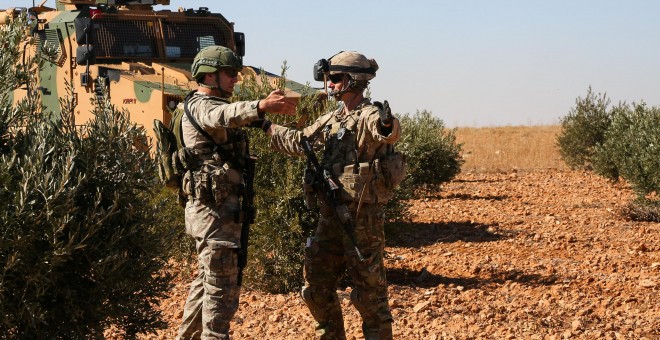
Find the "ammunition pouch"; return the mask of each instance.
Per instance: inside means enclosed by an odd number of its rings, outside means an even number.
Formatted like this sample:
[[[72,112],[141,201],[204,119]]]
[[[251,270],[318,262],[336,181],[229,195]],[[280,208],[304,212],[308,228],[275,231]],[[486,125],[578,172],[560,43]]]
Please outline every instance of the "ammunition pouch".
[[[242,188],[242,177],[240,172],[234,169],[219,167],[203,166],[201,170],[189,170],[185,172],[182,182],[182,191],[187,197],[195,199],[205,204],[218,206],[222,205],[228,196],[241,194]]]
[[[340,199],[343,201],[360,201],[363,203],[375,203],[376,199],[371,192],[369,182],[371,182],[372,177],[369,172],[369,163],[365,162],[357,165],[349,165],[342,168],[337,164],[332,168],[340,184]],[[337,173],[339,168],[341,172]]]
[[[380,159],[376,159],[374,162],[374,171],[376,175],[373,183],[372,190],[378,202],[384,203],[390,200],[393,196],[393,190],[405,179],[406,171],[405,156],[399,152],[394,152]]]
[[[399,152],[393,152],[380,159],[375,160],[374,166],[375,164],[376,173],[382,175],[383,182],[389,189],[393,189],[399,185],[405,178],[406,174],[406,163],[405,156]]]
[[[374,160],[372,168],[370,169],[370,163],[366,162],[342,167],[338,164],[333,165],[333,171],[341,185],[340,194],[340,199],[347,201],[360,201],[363,203],[385,203],[393,197],[393,191],[405,178],[406,173],[405,156],[399,152],[394,152],[379,159]]]
[[[172,165],[174,170],[177,175],[181,176],[188,170],[193,170],[199,168],[201,163],[198,157],[194,154],[194,150],[190,148],[182,148],[175,151],[172,155]]]

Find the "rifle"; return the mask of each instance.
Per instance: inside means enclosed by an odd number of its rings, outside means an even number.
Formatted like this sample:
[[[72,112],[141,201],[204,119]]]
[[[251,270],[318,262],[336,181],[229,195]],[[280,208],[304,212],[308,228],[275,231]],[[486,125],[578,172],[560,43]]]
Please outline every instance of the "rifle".
[[[311,144],[307,136],[303,136],[301,140],[301,144],[308,161],[308,165],[314,176],[314,180],[312,185],[316,192],[318,197],[328,205],[332,207],[337,215],[344,231],[349,238],[354,249],[360,261],[364,261],[364,258],[358,248],[354,233],[354,222],[347,205],[341,202],[337,198],[337,194],[339,187],[334,181],[330,172],[322,168],[314,152]]]
[[[254,199],[255,195],[254,186],[255,167],[257,158],[250,155],[248,150],[245,161],[243,173],[245,181],[243,188],[243,195],[241,209],[243,216],[240,241],[241,246],[238,252],[238,277],[237,282],[240,287],[242,285],[243,269],[247,266],[248,258],[248,245],[250,224],[254,223],[256,215],[256,209],[254,205]],[[249,149],[246,144],[246,149],[249,150]]]

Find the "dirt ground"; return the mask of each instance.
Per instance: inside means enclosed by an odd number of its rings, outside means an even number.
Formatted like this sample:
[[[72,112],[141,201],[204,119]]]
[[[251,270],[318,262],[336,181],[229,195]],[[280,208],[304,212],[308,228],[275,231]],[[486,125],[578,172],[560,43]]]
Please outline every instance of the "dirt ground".
[[[462,174],[436,194],[414,202],[411,212],[414,220],[395,235],[388,235],[386,261],[388,272],[390,304],[394,318],[394,337],[400,339],[660,339],[660,223],[642,223],[624,220],[617,212],[634,196],[625,184],[612,184],[594,174],[577,171],[544,170],[501,174]],[[233,339],[314,339],[314,323],[298,294],[277,295],[245,290],[232,329]],[[189,281],[177,283],[171,297],[160,304],[171,327],[158,334],[143,337],[149,339],[173,339],[180,319]],[[338,291],[343,307],[348,339],[362,339],[359,316],[349,301],[350,287]]]

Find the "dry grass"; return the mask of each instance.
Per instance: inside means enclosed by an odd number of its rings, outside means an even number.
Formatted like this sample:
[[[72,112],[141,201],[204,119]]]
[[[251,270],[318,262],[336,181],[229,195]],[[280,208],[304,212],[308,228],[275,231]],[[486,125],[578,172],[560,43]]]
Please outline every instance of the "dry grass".
[[[561,126],[508,126],[502,127],[470,128],[471,127],[457,128],[456,132],[457,142],[463,144],[463,156],[466,162],[462,167],[462,172],[469,173],[482,173],[505,172],[520,170],[549,169],[569,169],[561,159],[559,151],[556,145],[556,136],[561,130]]]

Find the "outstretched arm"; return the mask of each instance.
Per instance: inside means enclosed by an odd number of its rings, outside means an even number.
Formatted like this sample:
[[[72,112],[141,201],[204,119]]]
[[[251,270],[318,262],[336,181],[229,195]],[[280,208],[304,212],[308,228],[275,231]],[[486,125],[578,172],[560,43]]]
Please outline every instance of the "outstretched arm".
[[[333,117],[333,112],[321,116],[312,124],[301,131],[289,128],[275,124],[271,124],[266,131],[269,136],[271,136],[271,148],[277,151],[294,156],[304,156],[304,150],[300,147],[303,135],[308,137],[317,135],[321,130]],[[323,138],[314,138],[317,140],[323,140]]]
[[[285,96],[283,91],[279,90],[274,90],[265,98],[259,101],[257,109],[260,116],[266,113],[280,114],[291,115],[295,114],[296,103],[295,99],[291,98]]]

